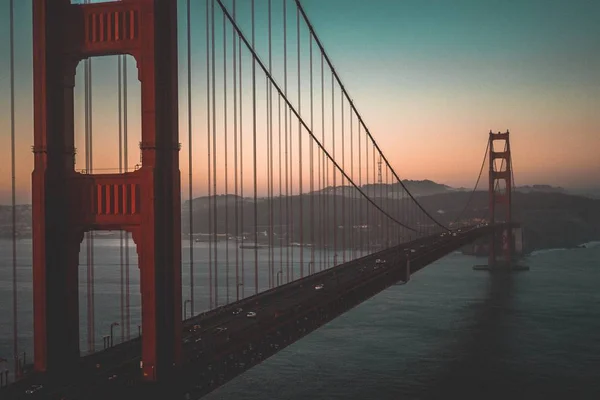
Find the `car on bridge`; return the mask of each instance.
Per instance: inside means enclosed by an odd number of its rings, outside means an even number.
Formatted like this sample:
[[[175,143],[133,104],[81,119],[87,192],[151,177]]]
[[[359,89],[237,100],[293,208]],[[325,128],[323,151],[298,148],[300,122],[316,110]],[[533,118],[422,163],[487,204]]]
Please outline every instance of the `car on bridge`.
[[[27,394],[33,394],[43,389],[43,385],[37,384],[33,384],[24,392]]]

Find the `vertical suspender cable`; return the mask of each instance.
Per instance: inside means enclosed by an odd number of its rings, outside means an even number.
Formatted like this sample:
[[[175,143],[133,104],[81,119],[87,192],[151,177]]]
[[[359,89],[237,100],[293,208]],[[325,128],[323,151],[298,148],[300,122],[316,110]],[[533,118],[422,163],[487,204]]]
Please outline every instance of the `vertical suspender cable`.
[[[255,244],[258,244],[258,230],[257,223],[258,225],[257,198],[257,138],[256,115],[256,62],[253,56],[252,65],[252,92],[253,114],[252,121],[253,119],[253,174],[254,196],[254,234]],[[258,294],[258,250],[255,245],[254,250],[255,274],[254,278],[255,288],[255,294]],[[251,5],[252,31],[252,48],[255,48],[255,1],[252,0]]]
[[[299,181],[299,199],[300,209],[299,213],[300,257],[300,278],[304,278],[304,232],[303,209],[303,182],[302,159],[302,127],[300,119],[298,119],[298,135],[299,155],[298,159]],[[298,98],[298,113],[301,113],[301,67],[300,36],[300,14],[298,9],[296,9],[297,33],[297,66]]]
[[[289,148],[288,143],[288,112],[287,107],[285,104],[283,108],[284,115],[285,153],[285,188],[286,196],[285,195],[286,210],[286,282],[290,282],[290,242],[290,235],[291,235],[289,227],[290,202],[289,183],[289,173],[288,152]],[[287,96],[287,13],[286,0],[283,0],[283,26],[284,66],[284,95]]]
[[[280,261],[279,270],[277,276],[277,286],[283,279],[283,247],[284,243],[281,239],[283,231],[282,227],[283,225],[283,191],[282,168],[281,169],[282,161],[282,128],[281,124],[282,120],[281,115],[281,95],[278,94],[278,161],[279,169],[278,173],[279,183],[279,196],[278,200],[279,212],[279,257]]]
[[[359,248],[360,250],[359,257],[363,257],[363,228],[364,224],[363,217],[363,208],[362,206],[363,200],[359,198],[358,222],[359,230],[358,228],[359,242]],[[358,127],[358,133],[357,137],[358,147],[358,184],[362,189],[362,151],[361,130],[361,126],[359,122]]]
[[[333,183],[333,243],[334,255],[333,266],[337,266],[337,256],[338,258],[337,250],[338,248],[337,235],[337,172],[335,166],[332,163]],[[332,122],[331,120],[332,132],[331,131],[332,138],[332,156],[335,160],[336,155],[335,138],[335,95],[334,78],[332,73],[331,86],[331,98],[332,102],[331,107],[331,114]]]
[[[229,284],[229,205],[228,180],[228,134],[227,123],[228,119],[227,108],[227,44],[226,21],[226,17],[223,13],[223,64],[224,68],[223,77],[224,115],[224,170],[225,178],[224,176],[225,190],[225,237],[226,241],[225,262],[226,275],[225,279],[226,285],[226,304],[228,304],[230,299]]]
[[[328,215],[329,197],[329,193],[327,189],[329,170],[326,164],[326,156],[324,152],[322,152],[322,160],[321,164],[322,168],[322,190],[321,194],[322,202],[321,209],[323,214],[321,219],[322,255],[320,270],[328,267],[328,251],[327,246],[329,237],[327,228],[329,225],[327,219]],[[324,84],[324,64],[323,55],[321,54],[320,72],[321,94],[321,142],[325,147],[325,107]]]
[[[16,238],[17,234],[16,229],[16,164],[15,107],[15,90],[14,67],[14,7],[13,0],[10,0],[9,4],[10,36],[10,122],[11,148],[11,196],[12,240],[12,300],[13,322],[13,348],[14,372],[16,376],[20,375],[19,367],[18,324],[18,307],[17,284],[17,253]]]
[[[310,238],[311,244],[311,255],[310,259],[314,274],[315,260],[315,211],[314,198],[315,194],[314,177],[314,141],[310,139],[310,153],[309,157],[310,171],[310,191],[311,195],[310,202],[311,226],[311,234]],[[314,115],[313,82],[313,62],[312,39],[311,33],[309,31],[309,58],[310,66],[309,70],[310,80],[310,125],[312,131],[314,128]],[[311,273],[309,269],[309,274]]]
[[[210,217],[210,211],[212,203],[211,194],[211,122],[210,114],[211,108],[210,65],[210,9],[209,0],[206,3],[206,64],[207,76],[206,75],[207,94],[207,165],[208,207],[209,211],[208,224],[209,252],[209,262],[208,266],[209,274],[208,280],[209,292],[209,310],[213,308],[213,295],[212,272],[212,237],[211,233],[212,221]]]
[[[239,276],[239,251],[238,238],[240,234],[239,223],[239,212],[238,208],[239,204],[238,189],[238,123],[237,100],[237,35],[235,31],[235,27],[232,24],[233,50],[233,104],[234,108],[233,112],[234,136],[234,193],[235,197],[234,201],[235,215],[235,231],[236,265],[235,279],[236,287],[236,301],[239,301],[240,297],[239,290],[240,285]],[[236,19],[236,0],[233,0],[233,18]]]
[[[239,97],[240,103],[239,130],[240,140],[239,138],[240,149],[240,186],[241,208],[240,219],[241,217],[241,226],[242,246],[245,240],[244,231],[244,223],[245,221],[244,216],[245,202],[244,198],[243,157],[243,98],[242,61],[242,40],[238,33],[239,45],[238,51],[239,67],[239,82],[240,90]],[[245,295],[245,261],[244,250],[241,253],[241,281],[240,285],[242,289],[242,299]]]
[[[371,208],[370,204],[367,204],[365,212],[366,220],[367,231],[366,244],[366,250],[367,254],[370,254],[371,236],[371,230],[372,230],[370,214],[370,208]],[[365,156],[366,168],[365,172],[366,176],[366,184],[367,188],[370,188],[369,181],[370,183],[369,167],[368,144],[368,135],[365,135]]]
[[[86,232],[85,236],[86,248],[86,305],[87,313],[86,317],[87,321],[87,338],[88,352],[91,352],[92,348],[91,339],[91,311],[90,307],[91,303],[90,272],[90,245],[89,238],[90,232]],[[84,135],[85,157],[85,169],[86,173],[89,173],[89,156],[88,133],[89,118],[88,111],[88,92],[89,88],[88,75],[88,59],[83,61],[84,73]],[[84,0],[84,4],[88,4],[88,0]]]
[[[86,240],[87,260],[87,302],[88,336],[88,344],[89,352],[93,352],[95,347],[94,328],[94,283],[93,260],[93,231],[89,231]],[[92,118],[91,101],[92,97],[91,78],[91,59],[84,60],[84,93],[85,97],[84,102],[85,124],[86,170],[88,174],[92,174]],[[85,0],[85,4],[89,3],[89,0]]]
[[[342,262],[345,263],[346,261],[346,234],[348,226],[347,221],[346,209],[346,205],[345,182],[345,178],[342,174],[341,180],[342,196],[341,202],[342,200],[341,214],[342,212],[342,224],[343,228],[342,235]],[[340,93],[341,126],[341,135],[342,169],[346,170],[345,169],[345,151],[344,144],[345,140],[344,129],[344,102],[343,93]]]
[[[119,174],[123,174],[123,163],[122,120],[122,60],[123,56],[119,55],[117,58],[118,94],[118,154]],[[121,342],[125,341],[125,303],[124,270],[124,233],[122,230],[119,235],[119,246],[120,268],[120,312]]]
[[[95,276],[94,266],[95,268],[94,256],[95,244],[94,246],[95,231],[90,231],[90,265],[91,297],[91,332],[92,350],[95,350]],[[88,119],[89,123],[88,128],[89,162],[89,174],[93,173],[93,111],[92,102],[93,97],[92,64],[92,60],[88,59],[88,68],[89,72],[88,77],[89,83],[88,98],[89,96],[88,105],[88,111],[89,115]]]
[[[189,284],[190,296],[190,317],[194,317],[194,264],[193,209],[193,162],[192,111],[192,94],[191,90],[192,86],[191,59],[191,0],[187,0],[186,8],[187,36],[187,90],[188,138],[188,167],[189,171],[188,178],[188,196],[189,250],[189,270],[190,280]],[[184,321],[188,316],[184,315]]]
[[[89,71],[88,80],[89,78],[89,89],[88,93],[89,99],[88,103],[89,113],[89,153],[90,157],[89,162],[89,173],[92,174],[94,166],[93,159],[93,91],[92,68],[92,59],[89,59],[88,67]],[[90,248],[91,254],[90,258],[91,262],[91,305],[92,303],[91,312],[92,338],[92,346],[95,351],[95,246],[94,242],[95,236],[95,232],[91,231],[90,240],[91,244]]]
[[[218,287],[218,253],[217,220],[218,222],[217,213],[217,151],[216,116],[216,77],[215,30],[215,1],[211,0],[211,53],[212,69],[211,73],[212,97],[212,142],[213,150],[212,155],[213,171],[212,169],[213,177],[213,216],[212,214],[213,221],[214,277],[214,295],[215,307],[218,307],[219,302]]]
[[[373,182],[373,188],[374,186],[373,195],[375,201],[376,187],[377,189],[376,170],[376,150],[374,144],[372,147],[372,160]],[[372,208],[373,216],[373,222],[374,226],[376,226],[378,218],[377,217],[377,210],[374,208]],[[380,230],[378,228],[376,236],[380,234]],[[375,247],[373,251],[376,249]]]
[[[274,192],[273,169],[273,112],[272,89],[272,85],[269,79],[267,77],[268,100],[268,113],[269,157],[268,162],[269,178],[269,264],[271,288],[273,287],[275,282],[274,269],[274,245],[273,241],[274,235]],[[269,71],[272,71],[272,1],[268,0],[268,47]]]
[[[355,212],[355,199],[354,195],[355,191],[352,189],[351,206],[351,210],[350,212],[351,216],[349,225],[350,229],[350,244],[351,250],[350,255],[350,259],[356,259],[355,236],[355,223],[356,219]],[[353,114],[350,108],[350,151],[351,175],[353,180],[357,179],[354,175],[354,160],[353,127]]]
[[[123,167],[125,173],[129,172],[128,169],[128,108],[127,65],[127,56],[123,56],[122,63],[123,105],[123,141],[124,145],[123,152]],[[131,324],[130,295],[130,270],[129,241],[130,234],[126,232],[125,239],[125,302],[126,324],[124,328],[126,331],[126,337],[128,341],[131,336],[130,332]]]
[[[294,195],[293,154],[294,156],[293,147],[293,120],[291,106],[286,107],[286,113],[290,113],[288,118],[289,124],[288,130],[289,134],[289,147],[288,151],[289,159],[289,184],[290,208],[288,212],[289,213],[290,235],[292,242],[295,242],[295,233],[294,229],[295,225],[294,220]],[[295,252],[295,248],[292,244],[290,247],[290,281],[294,281]]]

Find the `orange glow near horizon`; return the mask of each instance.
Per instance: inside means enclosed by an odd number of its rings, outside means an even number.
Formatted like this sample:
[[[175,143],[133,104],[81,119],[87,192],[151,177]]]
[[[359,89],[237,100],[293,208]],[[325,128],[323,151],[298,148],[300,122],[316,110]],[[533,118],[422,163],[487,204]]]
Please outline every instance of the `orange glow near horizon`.
[[[482,34],[477,18],[456,26],[444,19],[447,28],[437,30],[417,18],[404,21],[407,27],[392,20],[417,11],[399,2],[384,16],[374,7],[362,6],[362,12],[349,8],[348,21],[327,24],[329,6],[306,3],[338,72],[365,122],[395,171],[403,179],[428,179],[451,186],[471,188],[475,183],[490,131],[510,131],[516,185],[547,184],[569,188],[600,186],[600,74],[600,53],[591,51],[590,30],[598,27],[578,21],[555,40],[546,39],[557,30],[548,28],[537,14],[529,16],[534,23],[519,27],[520,33],[502,25],[485,40],[472,33]],[[119,167],[117,66],[116,57],[101,57],[93,60],[93,167],[96,172],[117,172]],[[17,202],[30,202],[33,134],[31,26],[18,23],[15,78],[16,90],[16,180]],[[208,194],[208,125],[212,125],[212,113],[207,114],[207,76],[202,17],[193,30],[192,116],[193,196]],[[216,53],[216,79],[217,193],[225,193],[224,180],[227,171],[229,194],[234,192],[233,104],[231,67],[225,77],[221,46]],[[332,152],[331,99],[335,99],[336,162],[342,163],[340,91],[331,92],[331,74],[325,71],[325,115],[321,115],[320,60],[314,59],[314,134],[321,140],[323,122],[325,126],[325,147]],[[10,113],[8,62],[0,59],[0,204],[10,203],[11,184]],[[244,196],[253,195],[251,64],[247,50],[243,56],[243,136],[240,146],[244,152]],[[185,39],[180,31],[179,139],[181,143],[180,164],[183,199],[187,198],[190,167],[188,160],[187,65]],[[265,74],[257,68],[257,195],[267,194],[267,142]],[[140,96],[135,63],[128,56],[128,165],[130,169],[139,163],[140,117]],[[301,100],[299,104],[295,47],[288,54],[288,97],[310,127],[310,89],[307,76],[306,41],[303,45]],[[76,169],[85,169],[85,155],[82,70],[79,66],[75,91]],[[357,148],[350,150],[348,106],[345,102],[344,161],[347,172],[351,161],[358,162]],[[298,189],[298,165],[297,119],[291,116],[294,194]],[[308,134],[303,134],[303,191],[308,191],[310,180]],[[283,86],[281,39],[277,37],[273,59],[275,80]],[[257,26],[258,52],[266,60],[265,26]],[[278,138],[275,142],[275,194],[279,194],[278,174],[286,171],[278,162]],[[227,105],[228,168],[224,168],[225,101]],[[31,11],[24,2],[17,2],[17,17],[24,19]],[[368,16],[391,20],[362,27]],[[0,54],[8,54],[7,40],[0,42]],[[315,176],[321,151],[315,148]],[[274,116],[274,136],[278,136],[278,119]],[[223,99],[223,85],[229,87],[227,100]],[[354,117],[353,130],[356,141],[358,121]],[[360,180],[366,181],[365,159]],[[487,183],[487,159],[482,182]],[[373,167],[370,163],[369,180],[373,182]],[[275,114],[279,104],[273,96]],[[581,13],[580,19],[593,13]],[[358,171],[352,176],[359,182]]]

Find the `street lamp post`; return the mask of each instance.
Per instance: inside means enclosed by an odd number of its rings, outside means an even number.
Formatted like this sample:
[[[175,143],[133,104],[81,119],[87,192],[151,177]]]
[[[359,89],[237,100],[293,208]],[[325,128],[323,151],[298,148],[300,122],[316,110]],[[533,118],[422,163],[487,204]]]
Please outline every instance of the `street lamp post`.
[[[110,336],[106,335],[104,336],[103,337],[103,348],[106,349],[109,347],[110,340]]]
[[[236,295],[238,302],[240,298],[239,293],[239,288],[242,287],[242,299],[244,296],[244,291],[243,286],[244,286],[242,282],[240,282],[239,284],[238,282],[236,289],[237,293]]]
[[[309,275],[314,272],[314,262],[312,261],[311,260],[308,264],[308,271]],[[311,265],[312,267],[312,273],[311,271]]]
[[[119,323],[117,322],[113,322],[110,326],[110,347],[113,347],[113,329],[115,326],[119,326]]]
[[[138,337],[141,337],[141,326],[139,325],[137,325],[138,329]]]
[[[281,275],[283,271],[281,270],[280,269],[277,273],[277,286],[281,285],[280,284],[280,275]]]
[[[192,300],[188,299],[184,301],[184,305],[183,309],[184,313],[183,319],[185,320],[187,316],[187,304],[190,303],[191,305],[191,301]]]

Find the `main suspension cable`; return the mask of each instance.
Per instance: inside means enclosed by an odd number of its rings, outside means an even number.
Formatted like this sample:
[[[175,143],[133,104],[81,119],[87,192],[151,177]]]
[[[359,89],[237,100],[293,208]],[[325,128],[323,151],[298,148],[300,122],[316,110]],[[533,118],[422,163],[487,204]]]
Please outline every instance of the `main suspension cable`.
[[[417,230],[411,227],[406,225],[399,221],[378,205],[360,188],[356,184],[350,176],[344,171],[331,155],[324,147],[314,134],[300,115],[287,98],[282,90],[276,82],[256,52],[251,44],[246,38],[237,24],[221,0],[216,0],[230,22],[235,28],[239,37],[244,43],[252,55],[255,62],[270,79],[275,89],[282,98],[295,117],[301,120],[302,126],[316,143],[329,160],[336,168],[361,195],[379,211],[396,223],[413,232],[417,232]]]
[[[470,204],[471,200],[472,200],[478,186],[485,164],[487,158],[490,145],[490,141],[488,139],[486,146],[486,150],[485,150],[483,159],[477,179],[474,187],[470,194],[470,195],[464,208],[463,209],[455,219],[451,225],[453,225],[461,219],[463,215],[466,211]]]
[[[410,197],[427,217],[440,227],[448,231],[451,230],[439,222],[426,210],[423,207],[406,187],[385,156],[366,125],[362,117],[355,106],[333,65],[314,29],[305,12],[299,0],[294,0],[303,17],[308,28],[312,34],[331,70],[334,78],[335,78],[342,91],[348,100],[352,109],[355,113],[359,121],[363,126],[366,133],[377,150],[382,156],[383,160],[390,169],[394,176]],[[416,232],[416,229],[410,229]]]

